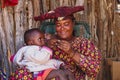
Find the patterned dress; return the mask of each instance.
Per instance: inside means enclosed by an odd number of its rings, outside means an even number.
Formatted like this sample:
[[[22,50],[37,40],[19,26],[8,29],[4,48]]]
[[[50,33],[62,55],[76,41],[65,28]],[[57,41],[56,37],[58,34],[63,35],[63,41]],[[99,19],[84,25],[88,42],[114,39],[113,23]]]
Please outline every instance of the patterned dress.
[[[24,67],[20,68],[17,67],[17,68],[14,73],[12,73],[8,80],[33,80],[33,76],[31,72],[29,72],[29,70]]]
[[[80,54],[79,57],[80,57],[79,60],[80,61],[78,65],[78,63],[76,64],[68,54],[65,54],[65,52],[57,47],[56,43],[52,45],[48,45],[53,49],[54,53],[53,53],[54,55],[52,56],[56,59],[64,61],[66,65],[66,68],[71,71],[74,75],[76,79],[74,80],[85,80],[85,76],[87,75],[89,77],[93,80],[95,79],[99,71],[100,67],[101,59],[101,55],[97,47],[90,41],[84,38],[83,38],[77,37],[79,38],[75,38],[71,43],[72,47],[71,45],[72,50],[76,53],[76,52]]]

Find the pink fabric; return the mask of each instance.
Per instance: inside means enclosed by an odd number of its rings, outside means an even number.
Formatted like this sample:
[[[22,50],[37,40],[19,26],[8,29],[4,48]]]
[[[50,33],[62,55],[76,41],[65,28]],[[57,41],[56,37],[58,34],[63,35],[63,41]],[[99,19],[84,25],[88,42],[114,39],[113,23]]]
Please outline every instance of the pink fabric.
[[[10,61],[13,62],[13,61],[15,54],[14,54],[10,57]]]
[[[34,78],[34,80],[45,80],[46,78],[53,69],[51,69],[53,68],[47,69],[40,73],[39,72],[37,78]]]
[[[47,46],[43,46],[43,48],[44,48],[51,52],[52,54],[52,49],[48,48]]]

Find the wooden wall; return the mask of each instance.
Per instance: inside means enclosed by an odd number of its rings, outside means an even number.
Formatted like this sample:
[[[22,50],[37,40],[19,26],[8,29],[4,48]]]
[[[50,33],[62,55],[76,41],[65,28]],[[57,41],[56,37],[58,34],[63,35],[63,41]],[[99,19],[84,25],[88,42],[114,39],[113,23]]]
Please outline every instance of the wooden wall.
[[[24,45],[23,36],[25,30],[35,27],[38,27],[40,24],[40,22],[36,22],[33,20],[33,16],[37,16],[41,14],[56,8],[56,7],[61,6],[70,6],[83,5],[85,6],[85,10],[82,12],[76,13],[75,16],[77,21],[85,21],[90,25],[91,37],[91,38],[95,43],[101,51],[101,52],[103,55],[103,59],[110,57],[120,56],[120,28],[119,26],[120,16],[119,14],[115,12],[117,2],[116,4],[115,0],[84,0],[84,2],[82,5],[83,0],[19,0],[18,4],[14,7],[10,7],[0,8],[0,63],[1,61],[0,67],[2,67],[8,75],[12,72],[13,64],[12,66],[9,60],[9,56],[15,53],[16,53],[17,50]],[[104,80],[103,77],[104,71],[103,73],[101,69],[101,73],[98,77],[100,77],[99,80]],[[103,67],[102,69],[104,69],[104,66],[101,67]]]

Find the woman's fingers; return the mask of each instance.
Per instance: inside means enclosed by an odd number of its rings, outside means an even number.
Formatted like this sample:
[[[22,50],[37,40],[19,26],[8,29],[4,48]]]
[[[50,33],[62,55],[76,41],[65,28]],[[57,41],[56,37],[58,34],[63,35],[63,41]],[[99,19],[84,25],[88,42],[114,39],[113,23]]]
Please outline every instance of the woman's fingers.
[[[68,51],[70,48],[70,43],[69,43],[66,41],[60,40],[62,41],[58,41],[58,47],[63,50],[66,51]]]

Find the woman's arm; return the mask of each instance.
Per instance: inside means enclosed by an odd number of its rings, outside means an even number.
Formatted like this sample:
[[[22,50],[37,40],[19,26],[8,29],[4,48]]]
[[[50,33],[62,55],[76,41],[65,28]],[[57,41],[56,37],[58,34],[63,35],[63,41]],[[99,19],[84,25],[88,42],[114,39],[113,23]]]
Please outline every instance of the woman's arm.
[[[80,44],[79,48],[80,54],[79,52],[75,52],[73,58],[72,56],[73,59],[80,68],[90,77],[95,78],[96,77],[98,72],[99,72],[101,61],[101,54],[98,49],[91,41],[85,39],[81,41]]]

